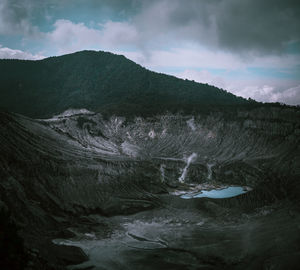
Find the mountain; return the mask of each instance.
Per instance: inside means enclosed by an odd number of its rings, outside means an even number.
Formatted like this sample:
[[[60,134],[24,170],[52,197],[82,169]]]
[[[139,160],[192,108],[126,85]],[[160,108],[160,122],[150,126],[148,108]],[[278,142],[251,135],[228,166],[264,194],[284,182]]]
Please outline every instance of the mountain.
[[[122,115],[127,114],[146,115],[167,111],[183,111],[187,112],[211,110],[219,106],[227,106],[250,105],[254,103],[210,85],[197,83],[193,81],[179,79],[175,77],[150,71],[120,55],[116,55],[108,52],[84,51],[75,53],[36,61],[26,60],[0,60],[0,108],[37,118],[44,117],[49,117],[70,108],[85,108],[93,111],[111,113]]]

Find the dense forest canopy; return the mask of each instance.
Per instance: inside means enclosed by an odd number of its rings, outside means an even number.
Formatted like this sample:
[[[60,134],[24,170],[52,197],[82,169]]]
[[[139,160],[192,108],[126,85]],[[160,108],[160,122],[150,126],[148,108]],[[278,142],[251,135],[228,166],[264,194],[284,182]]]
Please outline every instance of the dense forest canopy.
[[[242,107],[256,106],[257,102],[239,97],[213,86],[192,81],[179,79],[175,77],[150,71],[120,55],[116,55],[108,52],[84,51],[57,57],[52,57],[37,61],[21,60],[0,60],[0,108],[33,117],[48,117],[54,114],[59,113],[69,108],[85,108],[94,111],[127,115],[137,114],[146,115],[168,111],[196,112],[209,110]]]

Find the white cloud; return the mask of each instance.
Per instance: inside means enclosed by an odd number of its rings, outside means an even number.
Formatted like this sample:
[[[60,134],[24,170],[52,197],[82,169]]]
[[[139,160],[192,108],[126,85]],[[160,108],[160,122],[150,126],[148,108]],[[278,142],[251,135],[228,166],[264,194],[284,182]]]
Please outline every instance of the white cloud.
[[[296,105],[300,105],[300,84],[296,86],[288,89],[283,93],[284,97],[280,96],[277,97],[277,101],[280,101],[280,103],[283,99],[287,104]]]
[[[245,97],[249,97],[258,101],[267,102],[278,102],[287,104],[292,105],[300,105],[300,85],[294,87],[288,88],[283,88],[279,87],[276,85],[265,85],[261,86],[247,86],[241,89],[232,91],[233,93],[238,94]]]
[[[185,45],[185,47],[177,48],[172,48],[165,50],[153,50],[146,54],[141,51],[129,52],[124,51],[123,53],[129,58],[149,68],[177,67],[184,68],[223,69],[230,70],[246,70],[246,68],[270,68],[283,69],[296,67],[300,61],[300,55],[263,56],[250,55],[249,53],[247,57],[241,58],[240,56],[227,52],[210,50],[203,47],[192,45]]]
[[[280,102],[285,103],[291,105],[300,105],[300,85],[297,85],[293,87],[284,89],[281,88],[276,85],[265,85],[261,86],[245,86],[244,88],[232,91],[233,93],[238,94],[245,97],[250,97],[258,101],[269,102]]]
[[[116,47],[120,45],[132,45],[139,39],[138,34],[136,28],[132,25],[126,22],[118,22],[108,21],[104,24],[99,24],[102,28],[101,32],[103,44],[110,45]]]
[[[238,94],[244,97],[249,97],[254,99],[258,101],[263,101],[274,102],[278,101],[275,97],[274,90],[275,92],[275,86],[265,85],[260,86],[258,85],[251,86],[244,86],[243,88],[237,89],[232,89],[231,91],[236,94]]]
[[[216,86],[220,88],[225,88],[227,85],[225,79],[220,76],[216,76],[214,75],[210,72],[206,70],[196,71],[198,70],[187,69],[182,72],[178,73],[172,73],[176,76],[183,79],[195,80],[196,82],[205,83]]]
[[[55,46],[59,53],[66,53],[80,50],[91,49],[99,49],[116,48],[128,45],[133,44],[137,38],[137,34],[135,28],[126,22],[116,22],[108,21],[104,24],[99,24],[99,28],[89,28],[83,23],[74,23],[68,20],[57,20],[54,25],[54,30],[45,34],[47,40],[51,47]]]
[[[9,48],[3,47],[0,44],[0,59],[14,59],[33,60],[37,60],[45,58],[43,55],[37,54],[31,54],[31,53],[19,50],[14,50]]]
[[[237,78],[236,79],[228,78],[220,76],[216,76],[210,72],[206,70],[202,70],[200,71],[187,69],[182,72],[172,73],[174,75],[180,78],[194,80],[201,83],[207,83],[229,91],[230,92],[238,96],[241,96],[245,98],[251,98],[263,102],[281,102],[292,105],[300,105],[300,81],[292,81],[272,80],[256,79],[248,80],[250,79],[245,80]]]

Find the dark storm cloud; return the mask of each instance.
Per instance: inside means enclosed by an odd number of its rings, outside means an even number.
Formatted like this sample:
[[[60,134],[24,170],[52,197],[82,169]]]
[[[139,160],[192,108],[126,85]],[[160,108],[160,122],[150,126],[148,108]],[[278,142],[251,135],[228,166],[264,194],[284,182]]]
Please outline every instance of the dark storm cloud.
[[[103,1],[108,5],[119,10],[124,10],[135,7],[138,12],[133,20],[143,35],[144,42],[156,37],[152,35],[162,35],[172,33],[179,39],[191,40],[203,44],[211,46],[217,46],[226,50],[242,52],[253,51],[265,53],[278,53],[283,51],[286,47],[288,42],[300,42],[300,1],[296,0],[212,0],[208,1],[200,0],[160,0],[148,1],[126,0],[127,1],[116,0],[112,1]]]
[[[300,1],[292,0],[218,0],[206,1],[192,0],[188,1],[172,0],[165,0],[163,1],[152,1],[151,4],[145,3],[144,8],[140,15],[138,25],[151,29],[152,33],[163,31],[165,33],[172,32],[176,33],[178,38],[182,38],[192,40],[202,44],[214,46],[233,51],[257,51],[265,53],[282,52],[286,46],[288,42],[300,42]]]
[[[30,27],[28,23],[28,19],[29,15],[27,6],[23,6],[25,5],[21,1],[15,0],[0,0],[0,33],[3,34],[8,34],[24,32],[30,31]]]
[[[259,0],[237,1],[230,0],[230,1],[223,1],[217,11],[216,17],[217,19],[217,34],[221,45],[231,49],[245,50],[250,49],[259,50],[264,52],[269,51],[282,51],[286,45],[287,42],[294,41],[299,41],[300,37],[300,2],[293,0],[277,0],[263,1]]]
[[[45,11],[46,7],[46,1],[32,0],[0,0],[0,35],[16,35],[29,36],[31,37],[39,35],[38,25],[35,25],[33,22],[41,13]]]

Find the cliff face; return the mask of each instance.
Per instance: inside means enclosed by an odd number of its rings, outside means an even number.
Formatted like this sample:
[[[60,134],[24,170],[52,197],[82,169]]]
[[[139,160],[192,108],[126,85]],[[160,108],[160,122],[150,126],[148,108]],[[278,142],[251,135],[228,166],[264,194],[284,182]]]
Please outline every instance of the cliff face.
[[[207,115],[190,115],[170,114],[147,118],[138,117],[133,119],[114,116],[107,119],[102,116],[85,110],[77,111],[70,111],[47,120],[35,120],[14,114],[1,113],[0,118],[0,178],[0,199],[3,205],[10,210],[15,221],[22,229],[22,233],[29,246],[39,245],[39,241],[33,235],[45,235],[54,238],[57,231],[68,226],[75,221],[80,223],[82,218],[91,215],[106,217],[131,214],[146,210],[164,208],[174,200],[166,194],[180,188],[186,183],[224,185],[237,185],[250,187],[254,190],[237,198],[218,201],[219,207],[253,210],[274,203],[289,200],[297,204],[300,193],[299,184],[300,151],[299,146],[300,123],[299,110],[295,108],[259,108],[247,111],[239,111],[233,115],[214,113]],[[210,212],[211,203],[204,207]]]
[[[245,184],[254,187],[259,183],[264,181],[265,177],[283,177],[282,182],[299,177],[299,112],[289,109],[275,110],[258,109],[245,113],[239,113],[229,120],[222,114],[205,116],[164,115],[146,119],[138,118],[128,121],[123,117],[112,117],[104,120],[100,114],[76,112],[70,115],[57,117],[47,120],[34,120],[16,115],[1,113],[1,154],[2,195],[10,199],[9,190],[13,193],[14,200],[20,196],[20,202],[24,203],[26,193],[30,194],[31,205],[34,209],[47,206],[35,204],[34,198],[51,208],[74,212],[84,209],[100,208],[109,202],[110,192],[125,194],[116,187],[119,185],[127,187],[126,196],[147,196],[142,192],[135,192],[134,188],[147,189],[154,186],[160,191],[166,183],[177,184],[189,157],[194,153],[194,157],[183,181],[201,183],[211,178],[221,183]],[[22,211],[17,210],[18,214],[28,216]],[[12,201],[11,208],[16,207]],[[211,169],[211,176],[207,175]]]

